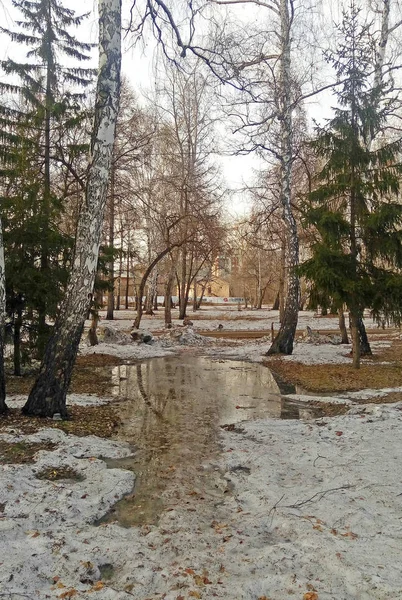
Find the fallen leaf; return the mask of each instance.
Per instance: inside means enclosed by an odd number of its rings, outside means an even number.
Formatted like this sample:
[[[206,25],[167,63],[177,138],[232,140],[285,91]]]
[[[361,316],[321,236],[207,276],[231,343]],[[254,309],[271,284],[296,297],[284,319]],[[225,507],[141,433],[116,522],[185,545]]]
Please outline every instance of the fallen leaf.
[[[73,588],[59,595],[59,598],[65,599],[67,598],[71,598],[77,595],[77,590]]]
[[[338,436],[342,436],[343,434],[343,432],[341,431],[337,431],[334,433]]]
[[[353,532],[349,531],[349,532],[341,534],[342,537],[346,537],[348,538],[355,539],[359,536]]]
[[[194,570],[190,568],[186,568],[185,570],[185,574],[186,573],[190,575],[194,575],[195,573],[195,571]]]
[[[315,592],[308,592],[304,594],[303,599],[304,600],[318,600],[318,594]]]
[[[201,594],[197,591],[190,591],[189,594],[190,597],[198,598],[199,599],[201,598]]]
[[[94,584],[94,586],[88,591],[99,591],[104,588],[104,583],[102,581],[98,581],[98,582]]]

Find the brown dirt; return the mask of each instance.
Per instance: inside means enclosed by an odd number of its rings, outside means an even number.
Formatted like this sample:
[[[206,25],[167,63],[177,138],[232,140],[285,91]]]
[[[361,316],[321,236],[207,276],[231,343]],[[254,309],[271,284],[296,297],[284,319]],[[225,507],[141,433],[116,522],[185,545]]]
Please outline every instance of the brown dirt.
[[[19,442],[12,442],[12,443],[0,440],[0,464],[19,464],[34,463],[36,453],[40,450],[54,450],[57,446],[57,444],[50,442],[33,443]]]
[[[39,479],[43,479],[51,481],[54,481],[66,479],[77,481],[82,481],[86,478],[82,474],[70,467],[66,466],[62,467],[49,467],[39,472],[35,476]]]
[[[340,364],[305,365],[300,363],[284,361],[280,358],[273,358],[266,364],[285,381],[300,386],[306,390],[314,392],[329,392],[355,391],[367,388],[377,389],[388,387],[398,387],[402,385],[402,340],[391,340],[387,338],[391,343],[391,347],[377,350],[373,356],[362,360],[361,368],[357,370],[350,365]],[[380,364],[386,362],[388,364]]]
[[[71,419],[66,421],[54,421],[49,418],[28,417],[21,414],[20,409],[12,409],[0,417],[0,433],[10,432],[10,429],[27,434],[34,433],[45,427],[57,428],[62,430],[66,433],[70,433],[78,436],[95,435],[106,438],[111,437],[119,424],[119,420],[116,410],[116,404],[91,407],[75,406],[69,407],[69,411]]]
[[[123,363],[111,363],[106,355],[105,361],[103,355],[97,355],[99,362],[95,363],[92,358],[89,362],[81,361],[75,367],[69,392],[81,394],[87,393],[96,394],[104,396],[110,393],[112,387],[110,375],[99,370],[103,366],[116,366]],[[8,394],[13,395],[18,394],[27,395],[31,389],[35,380],[33,375],[21,377],[10,376],[7,377],[6,385]]]

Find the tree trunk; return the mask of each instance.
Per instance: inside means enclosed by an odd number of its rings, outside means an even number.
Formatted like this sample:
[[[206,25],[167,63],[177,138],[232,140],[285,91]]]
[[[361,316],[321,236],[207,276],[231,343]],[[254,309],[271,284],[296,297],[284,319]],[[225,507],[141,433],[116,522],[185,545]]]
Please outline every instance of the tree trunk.
[[[368,339],[364,323],[362,317],[359,317],[357,322],[358,326],[359,335],[360,343],[360,352],[361,356],[371,356],[372,354],[371,348]]]
[[[187,255],[186,246],[184,246],[182,250],[181,257],[181,271],[180,275],[179,298],[179,319],[184,319],[186,316],[187,303],[186,301],[186,297],[187,265]]]
[[[194,290],[193,297],[193,310],[195,313],[198,309],[197,294],[197,283],[194,279],[193,290]]]
[[[359,370],[360,366],[360,359],[361,355],[360,346],[360,340],[358,322],[358,316],[354,311],[350,311],[350,316],[352,336],[353,367]]]
[[[342,338],[341,343],[344,344],[349,344],[349,342],[347,330],[345,322],[345,318],[343,308],[338,309],[339,321],[339,326]]]
[[[46,71],[45,113],[44,118],[44,180],[42,214],[42,237],[40,263],[40,269],[44,279],[49,276],[49,236],[51,189],[50,160],[50,142],[51,120],[51,113],[53,101],[52,86],[51,81],[52,77],[51,66],[49,60],[52,55],[52,40],[50,23],[51,19],[51,4],[49,3],[47,8],[48,14],[48,22],[46,34],[46,56],[47,58]],[[44,296],[39,304],[38,302],[38,332],[37,345],[38,357],[42,360],[47,341],[47,328],[46,324],[47,308],[47,300]]]
[[[4,252],[3,233],[1,219],[0,220],[0,414],[7,412],[8,408],[6,404],[6,391],[5,380],[4,357],[5,335],[5,325],[6,303],[5,267]]]
[[[283,217],[286,234],[287,260],[287,276],[288,280],[287,293],[284,316],[278,333],[267,354],[269,355],[281,353],[288,354],[292,353],[298,318],[299,296],[299,279],[296,272],[299,262],[299,243],[296,223],[291,206],[291,193],[293,152],[292,107],[291,90],[291,57],[290,52],[291,46],[289,9],[287,0],[280,0],[281,38],[282,50],[280,58],[280,101],[281,105],[280,132],[281,147],[280,170],[281,185],[280,198],[283,209]]]
[[[142,278],[139,286],[138,293],[137,314],[133,326],[136,329],[138,329],[140,324],[143,312],[143,308],[142,304],[145,286],[149,276],[152,271],[160,260],[162,260],[172,249],[175,245],[166,248],[160,253],[158,255],[147,268]]]
[[[90,329],[89,329],[88,333],[88,337],[90,345],[90,346],[94,346],[99,344],[99,341],[97,335],[97,328],[99,321],[99,314],[98,309],[93,308],[93,310]]]
[[[285,309],[285,302],[286,298],[285,289],[286,267],[286,244],[283,240],[281,247],[280,265],[279,282],[278,299],[279,319],[280,324],[284,321]]]
[[[109,217],[109,238],[108,243],[111,256],[108,266],[108,275],[109,285],[106,320],[114,320],[114,287],[115,283],[114,272],[114,256],[113,252],[114,248],[114,239],[115,217],[115,202],[114,198],[115,190],[115,168],[113,164],[111,168]]]
[[[125,297],[125,309],[128,310],[129,306],[129,295],[130,273],[130,238],[128,241],[127,251],[126,272],[126,276]],[[122,261],[121,263],[121,269],[122,267]],[[121,255],[122,257],[122,252]]]
[[[63,418],[67,418],[66,397],[87,312],[92,296],[98,260],[100,237],[104,214],[119,101],[121,60],[121,0],[99,0],[99,65],[93,133],[91,147],[91,159],[88,174],[85,202],[81,208],[77,232],[73,266],[65,297],[56,320],[53,334],[47,346],[39,374],[23,410],[25,414],[50,417],[59,412]]]
[[[164,309],[165,323],[165,327],[171,326],[172,322],[172,316],[171,312],[172,306],[172,291],[174,279],[174,275],[175,269],[173,265],[168,277],[165,288],[165,305]]]

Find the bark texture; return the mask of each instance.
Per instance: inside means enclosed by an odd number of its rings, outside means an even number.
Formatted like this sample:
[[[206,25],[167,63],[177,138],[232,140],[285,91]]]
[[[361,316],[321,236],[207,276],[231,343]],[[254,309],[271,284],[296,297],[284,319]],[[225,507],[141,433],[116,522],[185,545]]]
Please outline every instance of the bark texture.
[[[6,298],[5,275],[4,246],[3,241],[2,224],[0,219],[0,414],[7,412],[8,408],[6,404],[5,372],[4,367],[4,356],[5,334],[4,328],[5,324]]]
[[[349,344],[349,340],[345,321],[345,317],[344,313],[343,308],[338,309],[339,325],[342,340],[341,341],[342,344]]]
[[[368,340],[366,329],[362,318],[360,317],[359,316],[357,323],[359,335],[360,345],[360,350],[361,356],[373,355],[372,354],[370,344]]]
[[[85,201],[81,210],[77,231],[75,253],[71,276],[65,297],[55,324],[54,333],[47,346],[38,377],[23,409],[24,414],[50,417],[59,412],[63,418],[67,418],[66,397],[85,320],[92,295],[97,267],[101,229],[104,214],[119,100],[121,61],[121,0],[99,0],[99,66],[90,165],[88,176]]]
[[[299,296],[299,279],[296,272],[299,262],[299,245],[297,227],[291,206],[291,195],[293,151],[292,112],[291,83],[291,55],[290,20],[288,0],[280,0],[281,40],[282,50],[280,60],[280,127],[281,147],[280,168],[281,186],[280,195],[283,211],[283,219],[285,227],[287,242],[286,246],[287,252],[287,293],[284,314],[279,331],[271,347],[268,351],[268,355],[281,353],[286,354],[292,354],[298,318]]]

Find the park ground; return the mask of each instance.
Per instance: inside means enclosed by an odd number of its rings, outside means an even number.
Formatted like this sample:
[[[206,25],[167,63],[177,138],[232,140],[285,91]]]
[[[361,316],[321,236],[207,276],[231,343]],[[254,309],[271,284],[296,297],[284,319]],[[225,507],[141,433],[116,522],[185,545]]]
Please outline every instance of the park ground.
[[[278,329],[278,313],[266,310],[242,310],[226,307],[207,307],[190,317],[193,326],[184,327],[177,320],[172,331],[164,331],[161,311],[143,319],[142,327],[154,335],[152,344],[131,343],[129,336],[134,313],[119,310],[113,323],[101,320],[102,343],[91,348],[83,340],[68,401],[72,418],[69,422],[23,418],[19,412],[34,378],[28,374],[23,379],[8,377],[9,415],[0,420],[0,600],[69,598],[101,600],[189,600],[194,598],[236,600],[402,600],[402,337],[399,328],[380,328],[367,317],[366,324],[374,355],[363,359],[360,371],[352,370],[349,346],[333,344],[338,319],[301,312],[294,354],[290,357],[266,357],[273,325]],[[138,449],[124,437],[122,417],[130,402],[118,392],[113,377],[128,365],[149,364],[153,358],[174,357],[188,361],[200,356],[216,365],[235,360],[267,366],[281,385],[276,402],[283,403],[283,394],[298,407],[298,419],[266,417],[226,423],[198,462],[189,464],[185,456],[193,456],[191,436],[181,446],[182,455],[160,467],[160,497],[135,525],[123,527],[114,514],[116,502],[125,497],[127,504],[136,493],[135,480],[142,476],[129,466]],[[307,326],[322,337],[316,342],[305,340]],[[244,400],[239,392],[235,407],[241,409]]]

